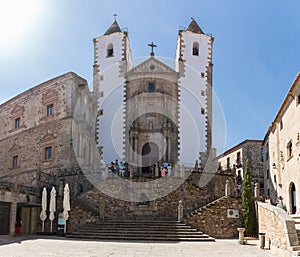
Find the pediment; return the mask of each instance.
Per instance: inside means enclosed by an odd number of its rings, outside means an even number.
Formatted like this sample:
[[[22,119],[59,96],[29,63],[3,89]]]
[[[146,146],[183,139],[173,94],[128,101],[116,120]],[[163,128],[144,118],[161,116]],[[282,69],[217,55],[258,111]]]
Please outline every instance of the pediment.
[[[8,150],[11,152],[15,152],[21,149],[21,146],[15,142],[14,143],[10,149]]]
[[[46,103],[53,102],[57,101],[58,95],[57,91],[53,90],[49,90],[43,95],[42,100],[44,104]]]
[[[49,130],[46,134],[41,136],[41,141],[43,142],[50,141],[56,138],[57,136],[57,134],[55,133],[51,133]]]
[[[13,116],[17,116],[20,115],[18,116],[22,115],[23,111],[24,113],[24,107],[23,107],[19,105],[16,106],[12,109],[11,113]]]
[[[150,58],[143,62],[138,65],[132,69],[128,72],[128,75],[132,75],[135,73],[176,73],[174,70],[164,63],[160,61],[154,57],[150,57]]]

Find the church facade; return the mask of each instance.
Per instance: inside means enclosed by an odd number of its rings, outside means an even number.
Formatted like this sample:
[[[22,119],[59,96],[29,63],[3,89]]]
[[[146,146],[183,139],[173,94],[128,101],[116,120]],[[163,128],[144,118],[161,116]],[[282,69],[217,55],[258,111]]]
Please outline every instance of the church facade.
[[[153,48],[157,45],[151,44],[152,49],[150,56],[135,66],[134,63],[140,60],[133,60],[130,47],[128,33],[121,30],[116,20],[103,35],[94,39],[94,92],[99,92],[99,111],[97,137],[98,145],[103,161],[107,164],[116,159],[125,160],[136,173],[140,174],[153,172],[153,167],[167,162],[173,166],[177,164],[188,166],[194,166],[195,160],[204,163],[211,147],[212,137],[211,127],[212,109],[212,53],[213,37],[204,33],[195,20],[193,19],[187,28],[178,32],[176,55],[173,66],[167,65],[163,58],[155,56]]]

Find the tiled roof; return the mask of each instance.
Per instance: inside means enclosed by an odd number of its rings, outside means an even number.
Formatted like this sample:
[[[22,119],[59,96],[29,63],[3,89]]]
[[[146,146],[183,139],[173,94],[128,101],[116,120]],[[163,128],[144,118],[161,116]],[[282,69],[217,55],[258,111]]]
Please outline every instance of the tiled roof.
[[[104,35],[109,35],[117,32],[121,32],[121,30],[117,22],[118,21],[114,21],[114,22],[105,33]]]
[[[194,20],[193,17],[191,22],[186,30],[187,31],[188,31],[199,34],[205,34],[195,20],[195,18]]]

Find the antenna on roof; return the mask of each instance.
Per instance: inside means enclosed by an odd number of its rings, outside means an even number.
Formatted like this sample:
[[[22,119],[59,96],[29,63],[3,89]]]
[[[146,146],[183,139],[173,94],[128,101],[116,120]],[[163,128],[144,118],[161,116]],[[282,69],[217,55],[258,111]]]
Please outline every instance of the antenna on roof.
[[[117,19],[118,14],[116,13],[113,15],[114,17],[115,22]]]

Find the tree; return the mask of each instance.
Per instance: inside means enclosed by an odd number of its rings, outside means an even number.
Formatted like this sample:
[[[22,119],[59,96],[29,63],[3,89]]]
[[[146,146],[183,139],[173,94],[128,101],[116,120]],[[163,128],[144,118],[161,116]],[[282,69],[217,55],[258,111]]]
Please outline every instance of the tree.
[[[252,179],[252,172],[250,168],[247,159],[244,174],[244,178],[242,186],[242,197],[243,223],[243,227],[244,225],[246,235],[251,236],[252,236],[256,235],[257,231],[256,213],[255,210],[255,200],[254,198],[252,184],[251,185]]]

